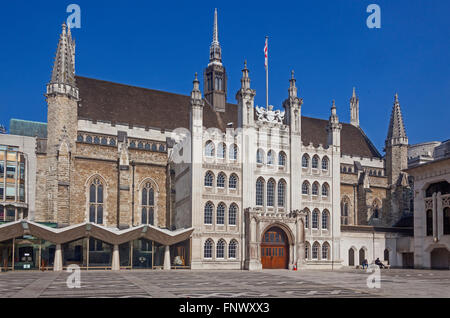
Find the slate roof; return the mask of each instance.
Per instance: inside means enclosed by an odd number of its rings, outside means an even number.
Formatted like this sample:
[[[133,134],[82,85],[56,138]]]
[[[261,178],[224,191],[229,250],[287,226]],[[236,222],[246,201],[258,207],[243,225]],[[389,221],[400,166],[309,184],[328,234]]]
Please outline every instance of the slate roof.
[[[47,138],[47,124],[38,122],[28,121],[16,119],[10,119],[10,129],[9,133],[12,135],[23,136],[43,138]]]
[[[182,95],[121,84],[77,76],[76,81],[79,89],[81,102],[78,111],[78,118],[115,123],[122,123],[134,126],[171,130],[178,128],[189,128],[190,104],[190,96]],[[361,129],[344,122],[341,134],[341,154],[363,157],[378,158],[382,157]],[[325,145],[327,141],[326,127],[329,121],[315,118],[302,117],[302,140],[304,144]],[[216,112],[207,104],[204,109],[204,127],[209,128],[215,127],[225,130],[228,123],[233,123],[236,128],[238,117],[238,107],[234,104],[226,104],[226,112]]]

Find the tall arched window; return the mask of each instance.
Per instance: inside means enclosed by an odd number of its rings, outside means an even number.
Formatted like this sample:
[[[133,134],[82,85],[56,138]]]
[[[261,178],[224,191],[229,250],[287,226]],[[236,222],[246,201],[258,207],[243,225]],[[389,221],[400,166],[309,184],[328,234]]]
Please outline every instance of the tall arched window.
[[[211,202],[207,202],[209,203],[206,203],[204,211],[204,223],[208,225],[211,225],[212,223],[214,207],[212,203]]]
[[[320,246],[318,242],[316,242],[313,244],[312,251],[312,259],[316,260],[318,259]]]
[[[263,164],[264,162],[264,151],[262,149],[258,149],[257,152],[257,157],[256,155],[257,163],[259,164]]]
[[[279,152],[278,159],[278,165],[281,167],[285,167],[286,163],[286,155],[283,151]]]
[[[310,212],[307,208],[305,211],[306,212],[305,219],[305,228],[309,228]]]
[[[304,168],[308,168],[309,164],[309,156],[305,154],[302,158],[302,167]]]
[[[322,162],[322,170],[327,171],[329,167],[329,161],[327,157],[323,157]]]
[[[234,190],[238,189],[237,188],[237,182],[238,180],[237,175],[233,174],[230,176],[229,183],[229,189]]]
[[[349,223],[349,204],[347,198],[344,198],[341,202],[341,224],[344,225],[348,225]]]
[[[379,202],[376,200],[375,199],[372,205],[372,216],[374,219],[378,219],[380,217],[379,213],[380,211]]]
[[[221,174],[220,172],[217,178],[217,187],[220,188],[225,188],[226,178],[225,174],[221,172]]]
[[[443,212],[443,234],[446,235],[450,234],[450,208],[448,207],[446,207]]]
[[[212,141],[208,141],[206,144],[205,149],[205,156],[208,157],[214,157],[214,153],[215,147],[213,142]]]
[[[234,204],[231,204],[229,209],[229,213],[228,218],[229,216],[228,224],[231,225],[236,225],[237,213],[238,208],[236,204],[232,203]]]
[[[217,157],[220,159],[225,159],[226,153],[226,145],[224,143],[220,143],[218,146],[217,153]]]
[[[209,239],[205,242],[204,247],[204,258],[209,259],[213,258],[212,257],[213,247],[214,244],[212,240],[210,239]]]
[[[231,259],[236,259],[237,257],[237,242],[236,240],[232,240],[229,245],[228,250],[228,258]]]
[[[204,185],[207,187],[211,187],[213,186],[213,182],[214,178],[213,173],[210,171],[208,171],[205,176]]]
[[[275,156],[273,151],[271,149],[268,153],[267,158],[267,164],[269,165],[273,165],[275,161]]]
[[[319,212],[318,210],[314,210],[312,214],[312,228],[314,229],[318,229],[319,221]]]
[[[428,236],[432,236],[433,234],[433,219],[432,210],[427,210],[426,215],[426,235]]]
[[[217,211],[217,224],[220,225],[224,225],[225,221],[225,205],[224,203],[220,203],[218,206]]]
[[[319,184],[316,182],[314,182],[312,186],[312,194],[313,196],[317,196],[319,193]]]
[[[147,182],[142,190],[141,211],[141,224],[147,224],[154,225],[154,220],[155,198],[155,192],[153,187],[151,183]]]
[[[322,186],[322,196],[324,197],[328,197],[329,193],[329,187],[327,183],[324,183]]]
[[[226,243],[222,238],[218,243],[217,245],[216,256],[217,259],[223,259],[225,254],[225,247]]]
[[[256,205],[259,206],[263,206],[264,204],[264,180],[261,178],[257,180],[256,185]]]
[[[326,241],[322,246],[322,260],[328,260],[329,258],[329,245]]]
[[[311,250],[309,242],[306,242],[305,245],[305,259],[308,260],[309,260],[311,256],[310,253]]]
[[[323,210],[322,217],[322,229],[328,229],[329,219],[329,214],[327,210],[325,210],[324,212]]]
[[[272,207],[274,206],[274,201],[275,185],[275,181],[272,179],[270,179],[267,184],[267,206]]]
[[[232,160],[237,160],[238,154],[238,148],[236,144],[232,144],[234,145],[231,145],[229,153],[229,159]]]
[[[316,154],[312,159],[312,168],[314,169],[318,169],[319,165],[319,158]]]
[[[302,194],[305,195],[309,195],[309,184],[306,180],[302,185]]]
[[[283,179],[278,182],[278,207],[284,207],[285,205],[285,198],[286,188],[286,184]]]
[[[94,178],[90,186],[89,197],[90,197],[89,202],[89,222],[99,224],[103,224],[104,200],[103,193],[104,187],[102,183],[99,178]]]

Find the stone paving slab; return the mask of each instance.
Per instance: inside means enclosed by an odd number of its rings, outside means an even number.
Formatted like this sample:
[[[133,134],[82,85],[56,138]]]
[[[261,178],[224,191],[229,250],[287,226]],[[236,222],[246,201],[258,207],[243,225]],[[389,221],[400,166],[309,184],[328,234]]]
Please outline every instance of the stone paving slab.
[[[412,270],[389,269],[381,271],[381,289],[371,289],[367,287],[366,281],[370,273],[360,270],[345,269],[336,271],[314,270],[288,271],[284,270],[268,270],[256,272],[240,271],[194,271],[184,270],[167,272],[158,270],[154,271],[81,271],[81,288],[69,289],[66,282],[70,274],[65,272],[14,272],[0,273],[0,297],[71,298],[280,298],[310,298],[385,297],[450,297],[450,271]]]

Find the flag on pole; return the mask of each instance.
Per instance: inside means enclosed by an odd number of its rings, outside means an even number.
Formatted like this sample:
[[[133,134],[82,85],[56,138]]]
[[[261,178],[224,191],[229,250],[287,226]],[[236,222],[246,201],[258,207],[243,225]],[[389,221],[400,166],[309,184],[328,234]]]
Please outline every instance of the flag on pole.
[[[267,69],[268,65],[268,37],[266,37],[265,48],[264,46],[265,60],[265,66]]]

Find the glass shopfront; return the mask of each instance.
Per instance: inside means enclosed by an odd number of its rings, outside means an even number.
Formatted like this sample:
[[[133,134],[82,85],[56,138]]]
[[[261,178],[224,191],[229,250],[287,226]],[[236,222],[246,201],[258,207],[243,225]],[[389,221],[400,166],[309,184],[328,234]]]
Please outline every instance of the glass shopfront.
[[[177,244],[170,247],[171,262],[172,268],[178,269],[189,268],[190,266],[190,240],[186,240],[188,241],[181,242]]]
[[[113,245],[109,244],[97,239],[91,238],[89,240],[89,251],[88,266],[89,268],[110,269],[112,266],[112,261]]]
[[[153,269],[153,248],[154,242],[144,239],[141,239],[133,241],[132,260],[132,269]]]
[[[41,240],[31,236],[22,236],[24,237],[14,239],[14,270],[28,270],[39,269],[40,265],[40,256]]]
[[[63,267],[67,267],[71,265],[77,265],[83,268],[87,268],[88,265],[87,260],[87,245],[88,243],[86,238],[85,238],[70,242],[62,245]]]

